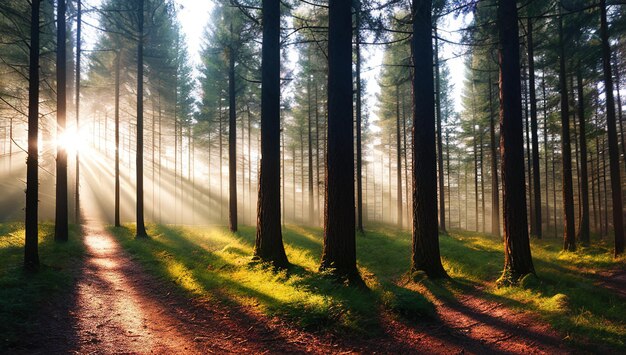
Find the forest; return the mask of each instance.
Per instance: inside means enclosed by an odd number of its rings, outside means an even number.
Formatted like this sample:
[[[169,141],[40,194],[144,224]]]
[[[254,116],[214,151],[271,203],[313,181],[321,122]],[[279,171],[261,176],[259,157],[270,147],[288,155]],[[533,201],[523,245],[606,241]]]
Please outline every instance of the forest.
[[[0,353],[183,353],[313,353],[540,354],[626,352],[626,258],[624,250],[626,173],[626,1],[613,0],[1,0],[0,13]]]

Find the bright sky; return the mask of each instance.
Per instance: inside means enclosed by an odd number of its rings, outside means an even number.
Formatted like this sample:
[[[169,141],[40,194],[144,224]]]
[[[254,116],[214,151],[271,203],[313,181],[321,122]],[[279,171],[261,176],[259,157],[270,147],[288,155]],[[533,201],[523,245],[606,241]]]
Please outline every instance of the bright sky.
[[[213,2],[209,0],[174,0],[178,6],[178,16],[187,41],[192,63],[195,69],[200,62],[200,50],[204,32],[209,21],[210,13],[213,7]],[[381,69],[383,50],[383,46],[366,46],[364,56],[365,61],[363,68],[373,68],[363,72],[362,77],[367,80],[367,92],[366,99],[372,112],[375,112],[376,100],[376,94],[380,91],[377,80]],[[445,43],[440,43],[440,58],[445,59],[451,58],[447,62],[451,72],[451,76],[454,87],[453,97],[455,101],[455,107],[457,111],[461,111],[461,95],[465,71],[464,64],[464,57],[456,57],[465,49]],[[445,29],[439,33],[440,37],[456,42],[460,41],[460,34],[455,31],[463,27],[468,22],[461,18],[457,19],[452,16],[447,16],[440,24],[440,28]],[[102,0],[87,0],[88,6],[98,6]],[[95,41],[94,34],[86,28],[88,40]],[[95,19],[85,19],[91,22]]]

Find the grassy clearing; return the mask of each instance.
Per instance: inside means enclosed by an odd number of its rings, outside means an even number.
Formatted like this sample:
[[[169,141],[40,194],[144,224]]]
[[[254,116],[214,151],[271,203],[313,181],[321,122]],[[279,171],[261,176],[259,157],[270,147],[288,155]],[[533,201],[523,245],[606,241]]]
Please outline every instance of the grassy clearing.
[[[388,238],[365,236],[359,238],[360,252],[375,255],[359,266],[370,291],[365,291],[336,284],[333,280],[317,272],[322,247],[319,230],[293,226],[284,231],[287,253],[293,266],[290,270],[277,273],[265,265],[254,265],[250,263],[254,242],[255,230],[249,227],[241,227],[237,235],[220,228],[180,228],[153,225],[148,228],[150,240],[135,240],[133,228],[110,229],[121,239],[122,244],[152,272],[174,282],[188,293],[235,305],[250,305],[271,316],[280,316],[307,329],[331,328],[339,330],[366,332],[376,332],[381,305],[411,318],[434,316],[434,307],[423,296],[393,283],[393,276],[398,276],[407,269],[396,261],[405,259],[406,240],[392,240]],[[389,248],[388,254],[374,253],[373,248],[386,249],[386,243],[401,243],[399,247]],[[397,258],[392,256],[393,250],[399,253]],[[385,278],[374,275],[390,275]],[[370,253],[363,248],[372,248]]]
[[[12,346],[33,327],[33,321],[44,301],[59,294],[70,292],[73,279],[72,273],[68,272],[68,267],[75,263],[77,258],[81,257],[83,253],[83,244],[78,238],[78,229],[74,226],[70,227],[69,242],[60,244],[53,241],[54,226],[50,224],[41,224],[39,232],[39,240],[40,270],[36,273],[27,273],[23,271],[24,229],[23,223],[5,223],[0,225],[0,350]]]
[[[561,253],[559,240],[533,241],[533,252],[538,278],[528,277],[521,286],[497,288],[494,281],[500,276],[503,260],[502,245],[499,238],[466,232],[454,232],[440,238],[444,265],[454,280],[436,282],[424,281],[418,289],[406,283],[409,266],[411,238],[410,233],[385,226],[377,226],[365,234],[357,236],[358,264],[371,292],[342,287],[317,272],[322,247],[321,229],[290,226],[283,232],[288,256],[294,267],[287,272],[276,273],[264,266],[250,264],[255,232],[253,228],[243,227],[236,235],[218,227],[174,227],[153,225],[149,227],[150,240],[135,240],[133,227],[110,230],[119,237],[123,245],[153,273],[174,282],[187,293],[237,305],[249,305],[268,315],[281,317],[307,328],[319,328],[374,333],[378,330],[380,311],[385,309],[411,320],[435,317],[433,298],[453,298],[474,286],[481,286],[480,296],[502,302],[510,306],[535,312],[579,345],[584,346],[584,342],[608,344],[613,349],[626,350],[626,306],[612,292],[597,288],[590,272],[624,267],[624,259],[613,260],[609,246],[600,241],[594,241],[594,247],[582,249],[575,253]],[[415,292],[421,288],[429,292]]]

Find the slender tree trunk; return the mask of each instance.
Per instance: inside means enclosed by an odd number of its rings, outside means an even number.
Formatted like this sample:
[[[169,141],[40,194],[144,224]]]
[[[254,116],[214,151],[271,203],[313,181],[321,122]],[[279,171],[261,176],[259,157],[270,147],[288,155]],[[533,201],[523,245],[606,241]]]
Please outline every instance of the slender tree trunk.
[[[412,14],[413,20],[412,28],[413,32],[411,49],[414,70],[413,81],[413,107],[412,154],[413,202],[412,255],[411,272],[423,271],[431,278],[437,278],[448,277],[441,263],[438,235],[437,209],[432,207],[437,206],[437,165],[435,131],[436,122],[435,111],[433,60],[432,25],[432,1],[416,0],[413,4]]]
[[[498,155],[496,143],[495,122],[495,113],[493,107],[493,93],[491,71],[489,74],[489,98],[490,120],[490,142],[491,164],[492,201],[491,228],[491,233],[499,237],[500,235],[500,213],[499,192],[498,171],[497,167],[498,161],[497,159]]]
[[[522,80],[523,106],[524,129],[525,139],[525,152],[526,150],[525,158],[527,179],[528,187],[527,191],[529,224],[531,226],[535,224],[534,219],[535,218],[534,211],[533,197],[532,193],[533,189],[531,156],[531,144],[530,135],[528,101],[528,91],[527,82],[525,76],[527,72],[524,64],[522,64],[522,71],[523,75]]]
[[[314,190],[313,167],[313,159],[312,126],[313,122],[311,102],[311,78],[309,75],[308,80],[307,94],[309,103],[308,112],[307,131],[308,153],[308,219],[308,224],[314,224]]]
[[[497,22],[499,31],[500,91],[500,138],[503,190],[504,233],[505,255],[504,269],[501,282],[516,282],[525,275],[534,272],[534,268],[532,260],[527,226],[525,185],[524,178],[524,166],[520,163],[524,158],[523,150],[520,63],[517,7],[515,1],[502,0],[498,1]]]
[[[434,34],[434,49],[435,71],[435,84],[437,115],[436,129],[437,145],[438,171],[439,199],[439,224],[440,232],[446,234],[446,226],[445,195],[444,177],[443,158],[442,129],[441,89],[439,60],[437,29],[435,25]]]
[[[259,175],[259,189],[257,213],[257,231],[255,244],[254,255],[264,261],[270,262],[277,267],[285,267],[289,264],[283,247],[280,214],[281,209],[280,202],[280,44],[280,0],[263,0],[263,43],[262,47],[261,136],[261,165]]]
[[[617,115],[617,122],[619,125],[620,133],[621,149],[624,162],[625,174],[626,172],[626,145],[623,124],[623,120],[622,103],[620,89],[620,69],[618,63],[617,57],[614,52],[613,54],[615,74],[615,79],[617,106],[618,110]]]
[[[607,110],[607,128],[609,155],[611,188],[612,196],[613,223],[615,239],[615,257],[624,253],[624,234],[623,209],[618,146],[617,137],[615,107],[613,92],[613,80],[611,72],[611,50],[609,40],[607,17],[606,0],[600,0],[601,18],[601,31],[602,49],[604,80]]]
[[[147,234],[144,223],[144,202],[143,179],[143,150],[144,146],[143,141],[143,72],[144,74],[143,61],[144,19],[144,0],[138,0],[139,5],[138,9],[139,27],[138,25],[137,70],[137,131],[136,174],[137,193],[136,210],[137,225],[136,238],[147,238]]]
[[[80,114],[80,91],[81,69],[82,40],[81,36],[82,28],[82,0],[77,0],[77,20],[76,45],[75,78],[76,82],[75,87],[75,100],[76,128],[77,134],[80,134],[80,124],[79,120]],[[74,219],[77,224],[80,223],[80,152],[77,150],[75,160],[75,214]]]
[[[546,214],[547,228],[549,228],[551,219],[550,217],[549,194],[549,171],[548,166],[549,162],[548,155],[549,148],[548,139],[548,122],[547,99],[546,95],[545,74],[545,68],[542,72],[542,86],[543,108],[543,113],[544,147],[545,159],[544,163],[545,175],[546,199]]]
[[[399,85],[396,85],[396,153],[396,173],[397,177],[396,181],[397,185],[397,208],[396,206],[397,214],[397,222],[398,228],[402,228],[403,224],[403,209],[402,186],[402,182],[401,141],[402,139],[400,131],[400,110],[399,89]]]
[[[580,218],[578,234],[578,240],[584,245],[588,245],[590,240],[589,213],[588,173],[587,168],[587,154],[586,131],[585,111],[584,100],[584,90],[581,69],[579,68],[577,75],[578,103],[578,112],[580,128],[579,135],[580,144],[581,162],[580,178],[579,179],[581,183],[581,201]]]
[[[56,173],[56,193],[55,234],[55,240],[63,242],[68,240],[68,189],[67,166],[67,151],[63,140],[69,139],[65,136],[66,120],[67,92],[66,25],[66,0],[58,0],[57,13],[57,117],[57,137],[58,141],[57,146]]]
[[[318,97],[318,85],[314,85],[315,89],[315,130],[316,152],[315,156],[316,162],[315,161],[316,169],[316,205],[315,224],[319,226],[321,204],[320,199],[320,187],[321,183],[320,162],[320,136],[319,111],[318,106],[319,102]]]
[[[538,124],[537,119],[537,109],[535,83],[534,53],[533,32],[533,19],[529,16],[527,20],[528,59],[529,71],[529,83],[531,130],[532,142],[532,154],[533,200],[534,206],[533,210],[534,216],[533,223],[531,225],[531,234],[538,238],[542,238],[542,215],[541,192],[539,160]]]
[[[361,81],[361,64],[360,41],[360,14],[361,6],[360,1],[355,1],[356,13],[356,46],[355,50],[356,54],[356,155],[356,173],[357,177],[356,181],[357,185],[357,230],[362,233],[364,232],[363,223],[363,210],[362,165],[362,132]]]
[[[559,61],[560,64],[559,73],[561,101],[562,147],[562,166],[564,225],[564,250],[572,251],[576,250],[575,239],[574,209],[572,175],[572,165],[570,139],[570,125],[568,93],[566,78],[565,55],[563,32],[562,15],[559,15],[559,46],[560,50]]]
[[[231,44],[229,52],[229,120],[229,228],[231,232],[236,232],[238,227],[237,218],[237,187],[236,164],[236,114],[235,69],[235,54]],[[231,25],[231,36],[232,34],[232,23]]]
[[[320,269],[331,270],[337,275],[357,284],[363,284],[356,266],[354,164],[352,74],[352,29],[351,2],[339,0],[329,0],[328,73],[328,151],[326,157],[326,194],[324,241]]]
[[[119,124],[120,102],[120,52],[116,51],[115,66],[116,66],[115,73],[115,192],[114,215],[114,223],[115,227],[119,227],[121,225],[120,218],[120,180],[119,157],[120,129]],[[159,132],[159,139],[160,141],[160,130]],[[159,150],[161,146],[159,141]],[[159,108],[159,116],[160,114],[160,106]]]
[[[39,106],[39,63],[40,45],[39,41],[40,33],[40,0],[32,0],[31,7],[30,43],[29,66],[29,96],[28,119],[28,146],[27,169],[26,197],[25,218],[25,235],[24,266],[27,271],[36,271],[39,267],[38,244],[38,157],[39,153],[38,142]]]

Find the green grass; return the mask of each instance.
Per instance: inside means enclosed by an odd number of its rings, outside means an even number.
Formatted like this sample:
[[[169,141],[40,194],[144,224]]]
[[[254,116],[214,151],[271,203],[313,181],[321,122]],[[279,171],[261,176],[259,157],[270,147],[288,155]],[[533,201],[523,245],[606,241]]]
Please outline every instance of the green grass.
[[[287,271],[275,273],[269,266],[250,264],[255,232],[253,228],[243,226],[235,235],[219,227],[175,227],[151,225],[148,231],[152,238],[145,240],[135,240],[133,227],[111,228],[125,247],[153,273],[173,282],[184,292],[233,305],[250,306],[269,316],[278,316],[306,328],[320,328],[368,333],[377,333],[381,311],[388,311],[410,321],[419,321],[435,316],[433,303],[437,298],[452,299],[476,286],[480,286],[479,296],[501,302],[508,306],[533,312],[569,338],[573,344],[584,347],[586,343],[605,344],[616,350],[626,350],[626,303],[609,291],[596,287],[591,272],[624,267],[624,259],[614,260],[609,245],[594,240],[594,247],[581,249],[573,254],[560,252],[560,240],[533,241],[533,255],[538,277],[527,277],[520,286],[498,288],[494,282],[501,274],[503,259],[502,244],[499,238],[466,232],[453,232],[440,238],[444,266],[453,280],[433,282],[425,280],[418,285],[407,282],[411,247],[411,233],[384,226],[375,226],[365,234],[357,236],[358,266],[370,291],[340,285],[317,271],[322,247],[321,229],[289,225],[283,232],[288,257],[294,267]]]
[[[44,302],[71,289],[73,278],[73,274],[67,270],[83,253],[83,244],[77,237],[78,233],[77,227],[72,226],[70,232],[70,241],[66,243],[55,243],[53,237],[54,227],[50,224],[40,224],[39,241],[40,270],[35,273],[28,273],[23,270],[24,228],[23,223],[5,223],[0,225],[0,350],[13,346],[32,329],[34,320]]]

